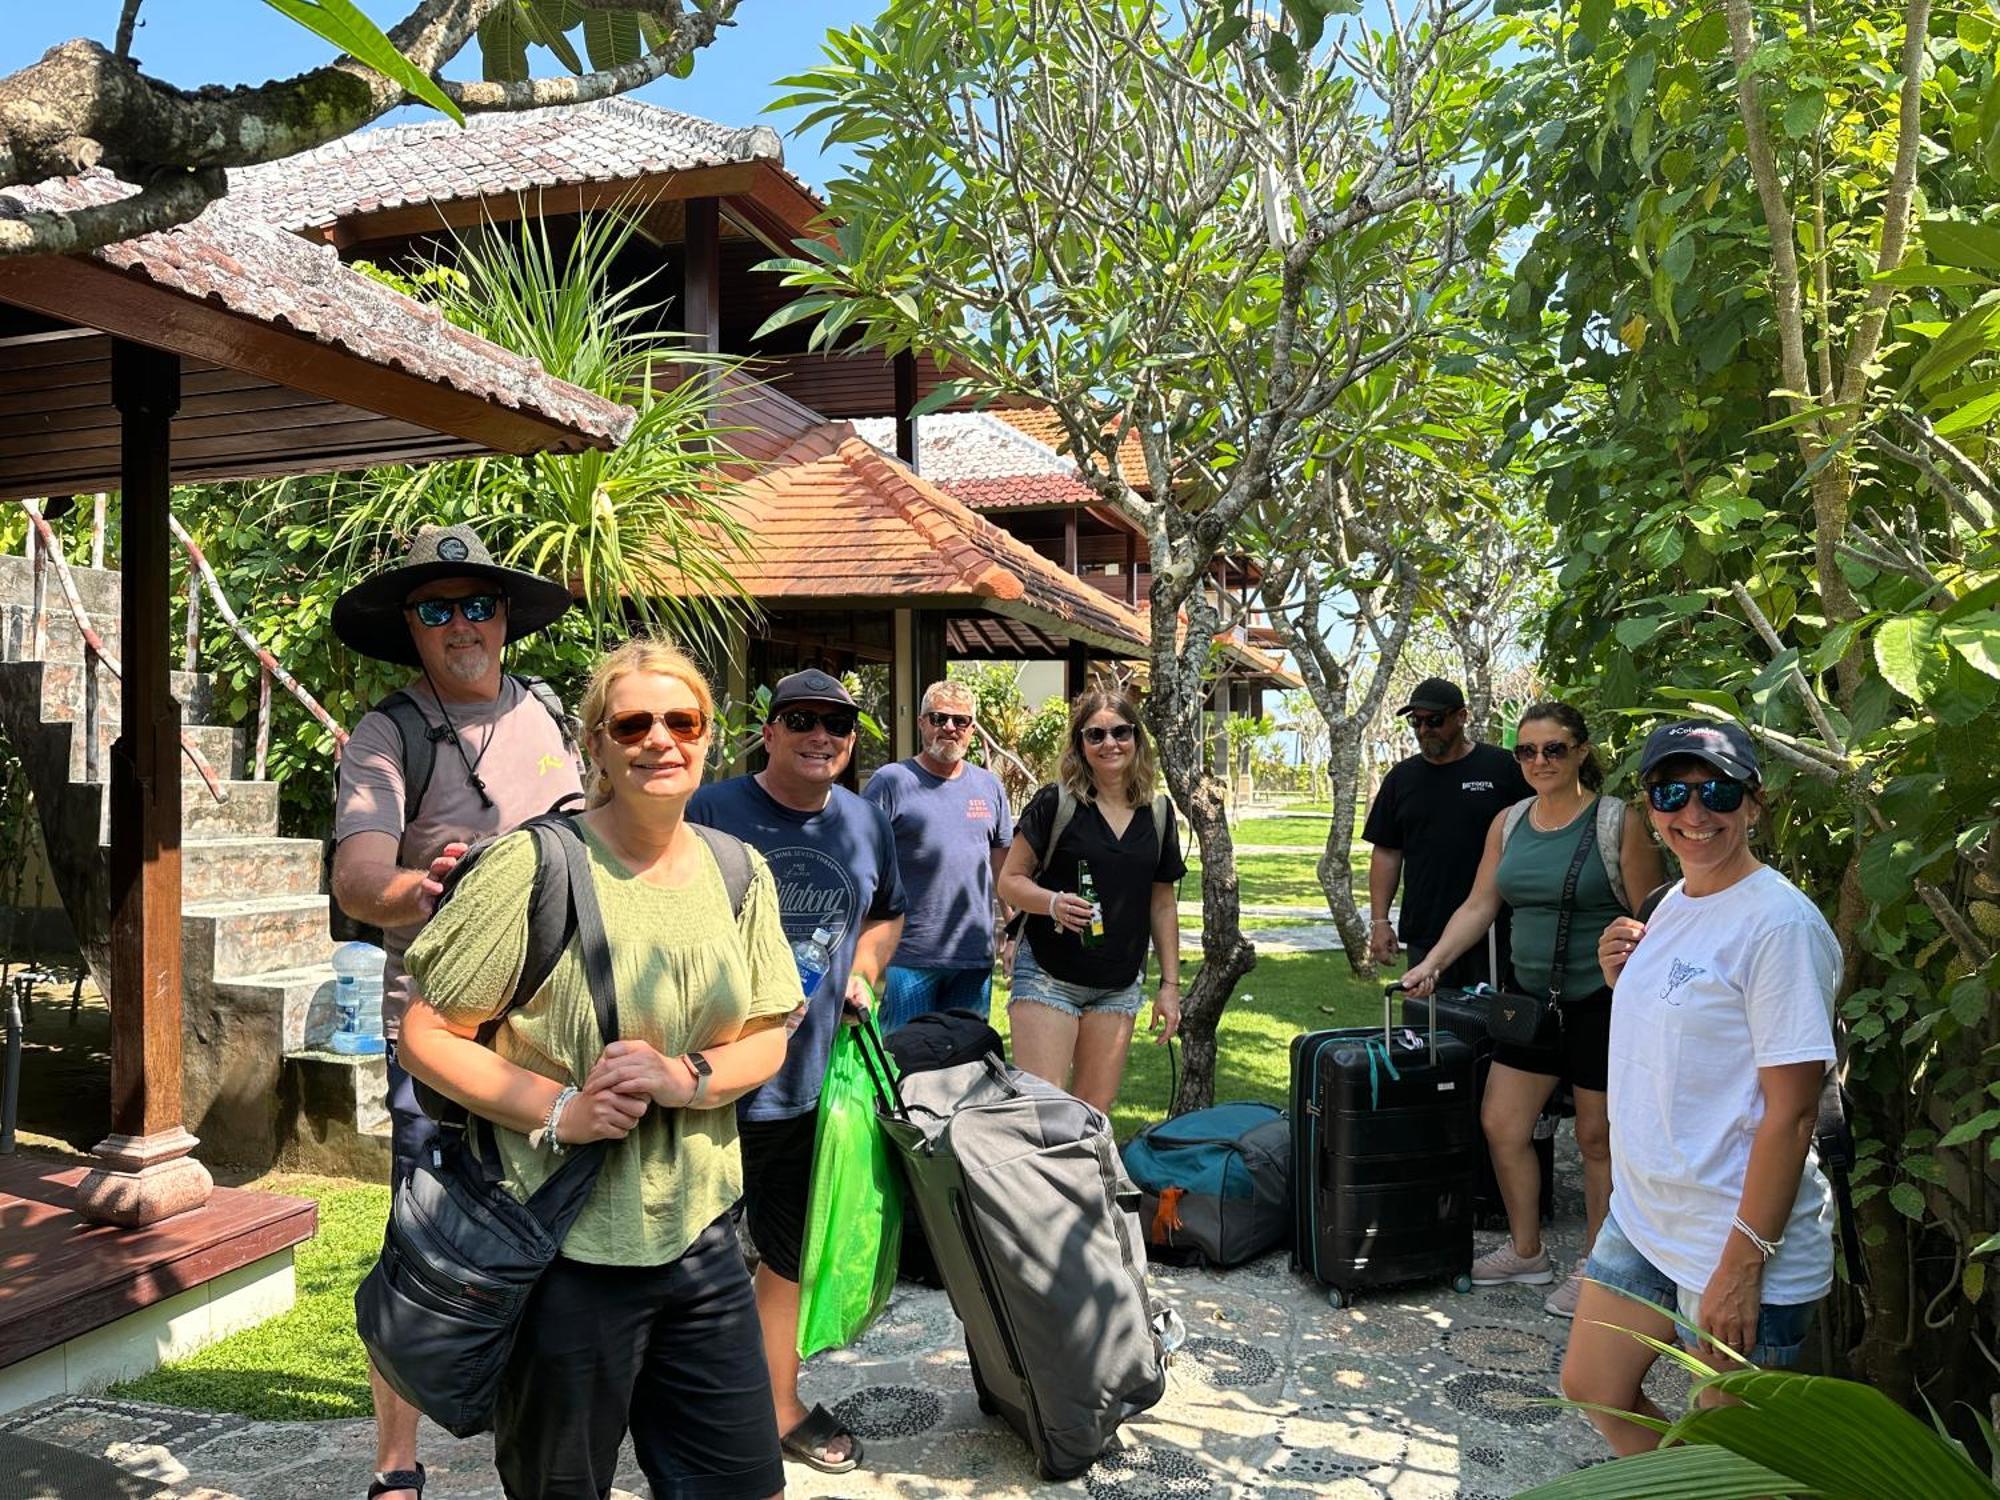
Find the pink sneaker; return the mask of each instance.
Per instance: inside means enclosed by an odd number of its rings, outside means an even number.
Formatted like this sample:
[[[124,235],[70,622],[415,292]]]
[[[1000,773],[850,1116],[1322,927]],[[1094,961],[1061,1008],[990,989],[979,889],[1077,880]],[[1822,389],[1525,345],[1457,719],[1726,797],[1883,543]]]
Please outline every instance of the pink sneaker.
[[[1586,1257],[1579,1257],[1572,1270],[1560,1287],[1545,1300],[1545,1310],[1551,1315],[1565,1319],[1573,1318],[1577,1309],[1585,1271]]]
[[[1517,1253],[1510,1238],[1500,1246],[1475,1260],[1471,1269],[1471,1279],[1474,1286],[1491,1286],[1507,1284],[1546,1285],[1556,1279],[1545,1247],[1533,1257],[1523,1257]]]

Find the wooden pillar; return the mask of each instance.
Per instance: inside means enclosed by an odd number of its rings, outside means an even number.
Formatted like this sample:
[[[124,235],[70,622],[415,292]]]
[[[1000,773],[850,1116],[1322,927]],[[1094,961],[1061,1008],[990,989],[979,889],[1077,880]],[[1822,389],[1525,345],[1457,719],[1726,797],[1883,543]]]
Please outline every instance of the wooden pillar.
[[[1125,556],[1125,601],[1128,607],[1136,608],[1139,602],[1137,569],[1138,565],[1138,537],[1136,532],[1128,531],[1126,535]]]
[[[1081,641],[1072,640],[1069,644],[1066,660],[1065,687],[1066,696],[1072,700],[1089,687],[1089,658],[1088,647]]]
[[[892,686],[893,722],[891,736],[894,757],[899,760],[913,756],[918,748],[915,719],[917,702],[923,685],[915,681],[917,665],[913,611],[899,608],[893,612],[893,643]]]
[[[692,198],[685,202],[684,261],[682,321],[690,350],[716,354],[720,349],[720,220],[718,200],[714,197]]]
[[[917,400],[916,358],[911,350],[903,350],[893,358],[895,447],[897,455],[915,472],[920,472],[918,426],[918,419],[911,414]]]
[[[76,1188],[76,1210],[89,1219],[130,1226],[148,1224],[206,1203],[212,1183],[206,1168],[188,1154],[197,1143],[182,1121],[181,827],[180,708],[170,692],[170,424],[180,402],[179,356],[119,340],[112,345],[112,396],[121,416],[121,631],[123,666],[120,736],[112,746],[110,771],[111,1133],[93,1151],[98,1163]]]
[[[1079,538],[1078,533],[1079,507],[1073,506],[1065,513],[1063,538],[1064,550],[1064,569],[1073,577],[1080,577]]]
[[[919,700],[923,691],[932,683],[943,680],[946,675],[948,647],[948,621],[945,613],[936,609],[913,612],[915,687]]]

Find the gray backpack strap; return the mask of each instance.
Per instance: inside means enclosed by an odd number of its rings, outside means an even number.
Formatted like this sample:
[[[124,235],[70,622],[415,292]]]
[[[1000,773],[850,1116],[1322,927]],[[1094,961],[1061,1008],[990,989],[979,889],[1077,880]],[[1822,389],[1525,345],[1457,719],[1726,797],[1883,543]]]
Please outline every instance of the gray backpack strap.
[[[734,916],[740,918],[753,873],[747,845],[741,840],[723,831],[706,825],[690,823],[689,827],[707,846],[718,866]]]
[[[539,703],[557,725],[566,749],[574,753],[580,742],[580,726],[571,716],[553,686],[541,677],[518,674],[509,674],[535,701]]]
[[[1043,869],[1048,867],[1062,834],[1073,820],[1078,809],[1077,800],[1067,788],[1057,783],[1057,807],[1051,823],[1047,846],[1041,853],[1040,863]]]
[[[1612,893],[1620,908],[1631,913],[1635,908],[1626,888],[1622,871],[1622,847],[1627,809],[1623,800],[1601,793],[1596,807],[1597,845],[1600,859],[1606,872]]]
[[[1506,808],[1501,829],[1501,847],[1503,851],[1514,832],[1535,801],[1535,797],[1531,795]]]
[[[397,690],[375,705],[375,710],[384,714],[396,728],[402,747],[401,760],[405,783],[405,831],[413,823],[433,775],[439,740],[447,736],[450,730],[442,723],[433,725],[408,690]]]

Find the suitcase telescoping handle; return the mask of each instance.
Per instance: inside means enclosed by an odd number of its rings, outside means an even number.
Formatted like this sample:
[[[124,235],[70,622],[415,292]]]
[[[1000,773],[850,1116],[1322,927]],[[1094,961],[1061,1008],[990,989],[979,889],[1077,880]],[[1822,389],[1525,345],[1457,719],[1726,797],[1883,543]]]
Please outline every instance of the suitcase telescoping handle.
[[[1395,997],[1406,994],[1399,979],[1386,985],[1384,991],[1384,1035],[1385,1045],[1389,1044],[1392,1028],[1392,1008]],[[1437,1008],[1436,989],[1434,985],[1428,998],[1428,1035],[1430,1063],[1434,1068],[1437,1063]]]

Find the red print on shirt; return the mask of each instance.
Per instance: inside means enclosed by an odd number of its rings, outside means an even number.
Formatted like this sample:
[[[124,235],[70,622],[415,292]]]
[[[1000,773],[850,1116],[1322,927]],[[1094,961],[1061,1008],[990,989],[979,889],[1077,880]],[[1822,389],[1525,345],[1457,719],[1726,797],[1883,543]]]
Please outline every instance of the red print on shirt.
[[[972,797],[967,800],[966,807],[966,814],[969,820],[986,820],[992,817],[992,811],[986,800],[980,797]]]

